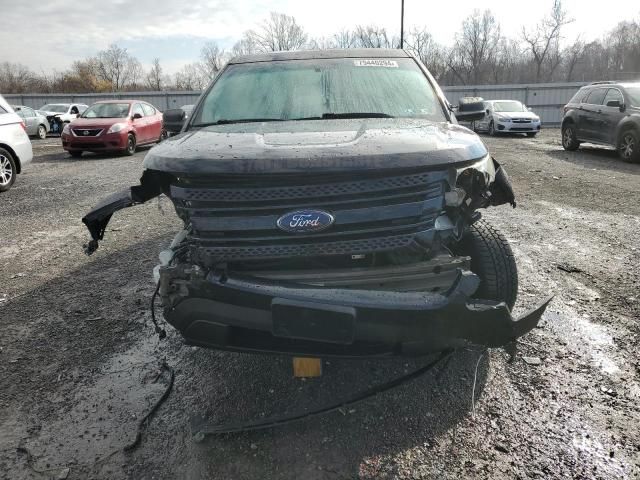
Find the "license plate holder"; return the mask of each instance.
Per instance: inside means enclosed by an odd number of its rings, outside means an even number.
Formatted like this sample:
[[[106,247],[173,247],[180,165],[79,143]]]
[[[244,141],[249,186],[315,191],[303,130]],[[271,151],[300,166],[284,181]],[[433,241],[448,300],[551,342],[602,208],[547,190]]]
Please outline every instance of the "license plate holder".
[[[352,307],[332,305],[276,298],[271,302],[272,322],[272,331],[273,335],[280,337],[340,344],[352,344],[354,340],[356,320],[356,309]]]

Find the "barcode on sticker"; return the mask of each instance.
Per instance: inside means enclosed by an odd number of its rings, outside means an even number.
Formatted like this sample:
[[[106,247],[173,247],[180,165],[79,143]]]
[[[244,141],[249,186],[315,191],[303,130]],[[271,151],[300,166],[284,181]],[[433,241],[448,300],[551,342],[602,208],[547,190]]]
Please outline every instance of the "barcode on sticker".
[[[381,67],[394,68],[398,68],[398,64],[397,61],[384,59],[360,59],[358,60],[354,60],[354,65],[361,67]]]

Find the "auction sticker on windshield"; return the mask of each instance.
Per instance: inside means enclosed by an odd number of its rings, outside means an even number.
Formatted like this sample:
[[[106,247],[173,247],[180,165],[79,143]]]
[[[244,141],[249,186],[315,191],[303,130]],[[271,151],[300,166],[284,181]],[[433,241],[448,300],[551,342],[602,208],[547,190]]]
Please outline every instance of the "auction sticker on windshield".
[[[384,59],[361,59],[353,61],[355,66],[366,67],[370,66],[381,67],[394,68],[398,68],[398,64],[397,61]]]

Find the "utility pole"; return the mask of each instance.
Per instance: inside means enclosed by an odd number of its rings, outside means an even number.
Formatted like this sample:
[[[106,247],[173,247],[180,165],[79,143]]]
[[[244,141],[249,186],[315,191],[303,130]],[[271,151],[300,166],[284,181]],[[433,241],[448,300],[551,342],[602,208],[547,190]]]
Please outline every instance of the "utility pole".
[[[400,49],[403,49],[403,44],[404,44],[403,40],[404,32],[404,0],[401,0],[401,23],[400,42]]]

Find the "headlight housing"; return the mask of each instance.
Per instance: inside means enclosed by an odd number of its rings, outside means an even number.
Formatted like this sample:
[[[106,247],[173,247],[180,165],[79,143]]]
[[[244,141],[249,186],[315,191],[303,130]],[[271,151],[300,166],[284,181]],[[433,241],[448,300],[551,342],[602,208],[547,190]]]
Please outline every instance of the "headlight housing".
[[[497,120],[503,122],[510,122],[510,118],[499,115],[496,115]]]
[[[111,126],[107,132],[107,134],[120,132],[121,131],[127,127],[127,123],[122,122],[120,123],[116,123]]]
[[[68,123],[67,122],[64,126],[63,131],[62,129],[62,134],[70,134],[70,124]]]
[[[540,122],[540,118],[538,116],[534,116],[536,117],[533,117],[533,122]]]

